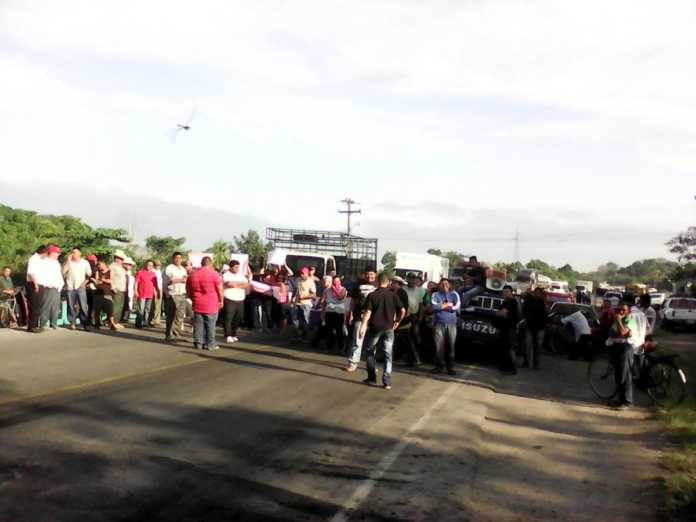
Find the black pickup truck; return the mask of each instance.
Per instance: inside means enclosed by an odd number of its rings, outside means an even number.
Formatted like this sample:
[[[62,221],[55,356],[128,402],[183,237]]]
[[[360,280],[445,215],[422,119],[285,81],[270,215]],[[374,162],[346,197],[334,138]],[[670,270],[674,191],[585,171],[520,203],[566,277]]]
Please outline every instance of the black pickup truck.
[[[496,349],[500,335],[496,320],[498,311],[503,301],[501,292],[486,289],[483,293],[471,299],[467,305],[462,307],[458,324],[457,341],[457,358],[461,360],[480,360],[491,361],[496,359]]]

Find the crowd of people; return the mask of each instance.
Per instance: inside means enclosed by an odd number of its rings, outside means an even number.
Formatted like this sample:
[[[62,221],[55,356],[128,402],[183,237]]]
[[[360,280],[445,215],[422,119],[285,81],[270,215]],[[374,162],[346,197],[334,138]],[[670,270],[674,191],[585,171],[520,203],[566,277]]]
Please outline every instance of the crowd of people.
[[[62,307],[62,295],[67,304],[66,327],[73,330],[79,326],[85,330],[107,327],[118,332],[135,315],[134,328],[157,327],[165,315],[164,340],[172,343],[185,336],[191,323],[194,349],[218,350],[216,328],[220,322],[226,345],[239,341],[238,332],[240,325],[264,333],[293,329],[297,340],[319,345],[323,341],[327,350],[346,356],[345,372],[355,372],[366,349],[367,384],[377,384],[376,353],[379,346],[383,355],[382,387],[390,389],[393,357],[402,357],[409,366],[419,366],[425,358],[433,361],[432,373],[456,374],[454,362],[460,312],[475,297],[484,291],[485,275],[477,264],[455,290],[448,278],[425,284],[418,273],[409,273],[406,280],[368,268],[353,282],[332,272],[319,279],[313,266],[300,267],[297,275],[287,266],[270,265],[257,270],[234,259],[217,269],[210,257],[204,257],[196,268],[177,251],[163,271],[159,260],[146,260],[137,271],[134,261],[122,251],[116,251],[109,260],[73,248],[60,262],[61,251],[57,245],[40,246],[28,261],[26,272],[26,324],[28,331],[37,333],[57,328]],[[516,350],[523,358],[522,366],[539,369],[542,344],[547,337],[549,314],[545,291],[532,287],[521,297],[515,296],[510,286],[503,286],[501,306],[496,311],[496,327],[500,331],[497,354],[501,371],[508,374],[516,373]],[[639,306],[624,303],[615,311],[607,300],[601,311],[600,323],[603,340],[614,354],[621,390],[619,407],[631,404],[630,359],[644,344],[654,325],[655,313],[646,297]],[[572,331],[571,358],[590,354],[593,341],[589,321],[580,310],[561,319]],[[17,325],[16,307],[9,305],[17,294],[10,267],[4,267],[0,281],[0,320]]]

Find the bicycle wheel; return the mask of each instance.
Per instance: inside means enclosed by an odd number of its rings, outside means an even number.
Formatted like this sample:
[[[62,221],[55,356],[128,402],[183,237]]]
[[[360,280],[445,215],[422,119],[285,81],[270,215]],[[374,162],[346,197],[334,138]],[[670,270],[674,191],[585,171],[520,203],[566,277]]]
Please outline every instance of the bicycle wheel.
[[[609,357],[606,353],[601,353],[589,363],[588,368],[587,375],[590,386],[597,397],[601,399],[608,400],[614,397],[618,392],[618,386],[615,380],[615,372],[614,367]]]
[[[648,367],[645,374],[647,378],[646,387],[646,391],[651,398],[657,405],[667,409],[671,408],[679,404],[684,400],[686,393],[686,381],[684,373],[679,369],[673,361],[669,360],[657,361]]]

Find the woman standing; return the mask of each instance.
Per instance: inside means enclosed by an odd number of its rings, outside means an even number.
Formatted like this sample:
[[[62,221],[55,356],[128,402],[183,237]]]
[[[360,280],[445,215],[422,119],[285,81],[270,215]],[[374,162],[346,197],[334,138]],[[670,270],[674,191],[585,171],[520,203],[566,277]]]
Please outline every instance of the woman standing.
[[[325,324],[327,340],[327,351],[334,351],[337,343],[342,354],[344,350],[344,328],[346,313],[346,304],[347,290],[342,286],[342,282],[340,276],[334,276],[330,286],[327,285],[322,294],[320,306],[322,311],[322,323]]]

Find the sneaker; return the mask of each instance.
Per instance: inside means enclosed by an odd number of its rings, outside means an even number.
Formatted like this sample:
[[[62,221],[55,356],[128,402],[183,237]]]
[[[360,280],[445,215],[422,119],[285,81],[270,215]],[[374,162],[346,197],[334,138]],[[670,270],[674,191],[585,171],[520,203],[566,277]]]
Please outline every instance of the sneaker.
[[[344,366],[343,370],[350,373],[356,371],[358,366],[352,363],[350,363],[345,367]]]
[[[375,385],[377,384],[376,380],[372,380],[369,378],[367,378],[362,381],[362,382],[367,385]]]
[[[210,351],[219,350],[219,346],[215,345],[215,346],[205,348]]]
[[[239,338],[235,336],[232,337],[232,342],[238,342],[239,340]]]
[[[199,345],[195,343],[193,344],[193,348],[197,350],[199,349]]]
[[[393,387],[389,384],[384,384],[383,387],[384,390],[391,390],[392,388]]]
[[[76,328],[74,324],[70,324],[68,327],[69,330],[76,330]]]
[[[235,342],[235,338],[231,336],[227,336],[229,337],[226,337],[226,343],[230,344],[234,342]]]

